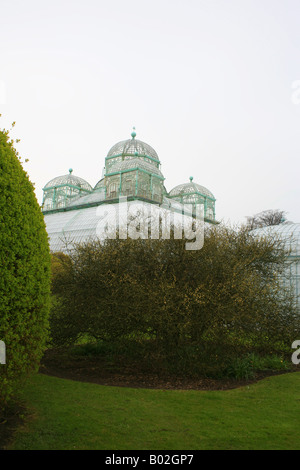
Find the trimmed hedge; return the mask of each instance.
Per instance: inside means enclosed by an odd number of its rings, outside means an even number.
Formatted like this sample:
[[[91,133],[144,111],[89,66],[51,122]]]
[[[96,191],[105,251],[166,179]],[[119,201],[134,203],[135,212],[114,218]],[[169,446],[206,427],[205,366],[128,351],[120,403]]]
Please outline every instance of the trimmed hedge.
[[[0,364],[0,407],[6,404],[13,395],[21,380],[37,368],[44,349],[47,336],[50,293],[50,257],[48,239],[42,213],[34,193],[34,188],[22,166],[17,152],[8,136],[8,131],[0,131],[0,340],[6,344],[6,364]]]

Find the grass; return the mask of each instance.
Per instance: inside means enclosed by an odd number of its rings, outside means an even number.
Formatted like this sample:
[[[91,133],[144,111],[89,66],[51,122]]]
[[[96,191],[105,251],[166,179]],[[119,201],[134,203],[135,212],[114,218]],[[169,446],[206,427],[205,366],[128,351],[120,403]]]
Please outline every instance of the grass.
[[[34,377],[22,392],[22,399],[27,402],[30,414],[25,425],[18,430],[9,449],[20,450],[56,449],[153,450],[242,449],[300,449],[299,413],[300,403],[299,397],[300,381],[300,373],[288,373],[268,378],[257,383],[237,389],[222,391],[209,391],[151,390],[103,386],[62,379],[39,374]]]

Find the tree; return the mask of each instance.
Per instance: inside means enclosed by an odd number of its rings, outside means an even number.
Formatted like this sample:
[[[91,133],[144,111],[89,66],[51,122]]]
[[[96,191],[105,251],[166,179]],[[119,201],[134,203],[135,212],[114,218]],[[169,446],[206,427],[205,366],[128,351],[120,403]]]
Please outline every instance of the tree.
[[[291,344],[296,326],[292,299],[289,292],[284,292],[279,284],[277,274],[283,270],[287,254],[279,240],[259,239],[246,229],[237,231],[220,225],[207,231],[203,248],[199,250],[186,251],[184,239],[157,240],[145,239],[109,240],[78,245],[68,263],[53,278],[53,291],[58,301],[51,318],[53,340],[60,345],[72,343],[86,335],[97,340],[111,341],[121,346],[134,339],[141,348],[140,358],[154,365],[156,360],[182,371],[208,368],[225,361],[229,357],[251,351],[274,351],[279,343]]]
[[[47,334],[50,293],[50,258],[48,240],[42,213],[34,193],[34,188],[22,166],[19,156],[6,130],[0,130],[0,137],[0,340],[6,344],[6,364],[0,364],[0,408],[13,396],[19,382],[31,372],[37,369],[45,345]]]
[[[268,226],[278,225],[285,221],[286,212],[285,211],[275,210],[265,210],[253,216],[249,217],[247,217],[247,223],[246,225],[249,230],[252,230],[263,227]]]

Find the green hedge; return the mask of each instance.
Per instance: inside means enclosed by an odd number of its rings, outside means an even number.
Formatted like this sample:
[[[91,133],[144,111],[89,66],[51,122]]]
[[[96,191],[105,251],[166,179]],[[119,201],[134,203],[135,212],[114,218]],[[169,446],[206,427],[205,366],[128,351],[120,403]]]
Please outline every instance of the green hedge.
[[[17,152],[8,136],[8,131],[0,131],[0,340],[6,344],[6,364],[0,364],[0,405],[5,404],[14,393],[21,379],[37,368],[44,348],[47,335],[50,291],[50,258],[48,240],[42,213],[34,193],[34,188],[22,166]]]

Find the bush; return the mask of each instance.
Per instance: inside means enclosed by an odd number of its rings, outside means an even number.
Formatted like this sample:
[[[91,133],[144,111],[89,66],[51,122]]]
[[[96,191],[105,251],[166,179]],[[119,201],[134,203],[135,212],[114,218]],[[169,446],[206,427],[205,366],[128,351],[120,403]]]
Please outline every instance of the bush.
[[[46,231],[42,214],[34,193],[34,189],[27,175],[23,169],[17,153],[9,139],[7,131],[0,131],[0,281],[0,339],[6,344],[6,364],[0,364],[0,405],[5,404],[14,393],[19,382],[29,373],[37,368],[45,345],[48,321],[50,285],[50,258]]]
[[[237,358],[233,359],[225,370],[224,373],[225,376],[233,378],[237,380],[246,379],[246,380],[254,378],[254,368],[251,360],[249,356],[247,356],[243,358]]]
[[[265,356],[261,356],[254,354],[250,354],[249,359],[252,365],[253,369],[257,371],[270,370],[289,370],[291,367],[291,363],[289,363],[285,360],[284,356],[271,355]]]
[[[299,319],[293,305],[293,297],[288,291],[284,291],[278,280],[278,275],[284,268],[287,254],[279,241],[254,238],[247,230],[236,230],[221,226],[207,231],[203,248],[198,251],[186,251],[185,240],[108,240],[104,243],[94,242],[77,247],[62,269],[56,270],[53,279],[53,291],[57,304],[51,316],[53,344],[76,343],[84,334],[99,340],[110,341],[121,345],[133,339],[140,345],[141,354],[156,368],[164,367],[187,374],[206,370],[221,371],[229,360],[251,352],[273,354],[276,348],[288,348],[299,331]]]
[[[255,377],[255,373],[261,371],[272,370],[270,371],[288,370],[291,368],[290,364],[281,356],[272,355],[264,356],[260,356],[254,353],[252,353],[240,358],[235,358],[231,360],[224,371],[224,375],[238,380],[241,379],[251,379]]]

